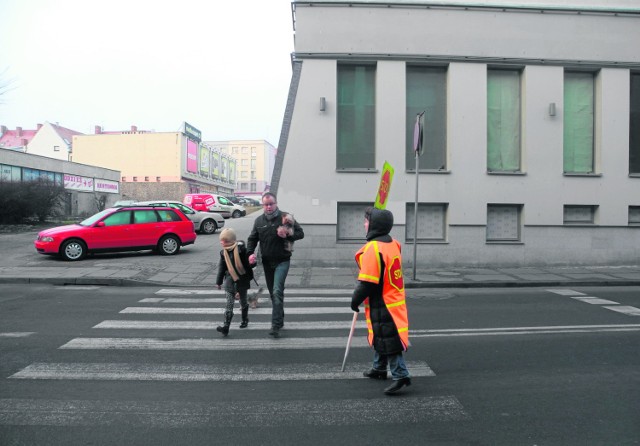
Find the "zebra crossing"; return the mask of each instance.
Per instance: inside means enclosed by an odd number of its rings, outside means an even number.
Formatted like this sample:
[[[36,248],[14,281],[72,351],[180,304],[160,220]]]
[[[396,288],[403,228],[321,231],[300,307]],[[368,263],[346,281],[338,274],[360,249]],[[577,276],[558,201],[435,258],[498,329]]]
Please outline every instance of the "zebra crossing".
[[[270,325],[271,308],[264,298],[259,308],[250,310],[250,323],[248,329],[238,330],[235,318],[230,336],[222,338],[215,329],[222,319],[225,302],[223,290],[160,289],[151,296],[142,297],[134,306],[127,306],[112,317],[93,326],[89,335],[73,338],[58,347],[59,352],[65,352],[65,361],[34,362],[7,378],[11,380],[34,381],[142,382],[245,382],[341,380],[364,379],[361,372],[371,366],[369,362],[348,361],[344,372],[338,359],[334,362],[258,363],[243,361],[241,355],[250,355],[252,351],[334,350],[337,358],[342,359],[353,314],[348,305],[351,290],[296,290],[288,293],[285,308],[286,318],[282,338],[274,339],[266,335]],[[164,405],[157,403],[98,401],[72,401],[12,398],[0,400],[0,425],[39,425],[84,426],[132,422],[130,415],[139,425],[154,426],[158,418],[166,419],[165,413],[173,413],[179,420],[178,425],[224,425],[231,417],[227,413],[218,415],[215,409],[216,403],[207,404],[167,401]],[[362,414],[370,410],[378,410],[379,400],[347,398],[335,400],[314,400],[278,402],[279,424],[305,423],[317,425],[362,424]],[[408,423],[470,420],[469,416],[455,396],[429,396],[417,394],[400,402],[384,402],[397,406],[394,416],[384,421],[391,423]],[[102,362],[72,361],[75,351],[79,359],[86,350],[98,355],[109,352],[108,359],[118,358],[118,352],[139,351],[206,352],[212,351],[233,352],[234,363],[208,363],[186,362],[131,362],[131,355],[125,355],[122,362]],[[273,410],[273,403],[261,401],[248,401],[236,407],[239,414],[254,414],[258,425],[274,422],[259,415]],[[425,361],[408,359],[407,364],[414,378],[433,378],[435,374]],[[352,341],[351,349],[368,349],[365,321],[362,315],[356,326],[357,334]],[[315,409],[322,412],[322,417],[313,416]],[[380,399],[390,399],[381,394]]]

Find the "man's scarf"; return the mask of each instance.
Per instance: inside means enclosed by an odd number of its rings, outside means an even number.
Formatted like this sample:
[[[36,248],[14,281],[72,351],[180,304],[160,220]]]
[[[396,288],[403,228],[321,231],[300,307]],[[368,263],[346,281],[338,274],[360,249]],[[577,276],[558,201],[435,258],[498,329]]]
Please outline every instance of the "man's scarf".
[[[223,253],[226,265],[229,272],[234,282],[238,281],[240,275],[244,275],[246,272],[242,264],[239,253],[238,244],[237,242],[232,245],[224,248]],[[232,263],[229,253],[229,252],[233,251],[234,261]]]

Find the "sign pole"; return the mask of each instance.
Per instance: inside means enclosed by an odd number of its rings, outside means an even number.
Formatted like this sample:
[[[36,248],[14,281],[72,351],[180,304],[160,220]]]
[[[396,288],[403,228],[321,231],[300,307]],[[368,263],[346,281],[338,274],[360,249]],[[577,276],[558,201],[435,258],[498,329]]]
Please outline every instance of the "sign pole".
[[[422,119],[425,113],[425,110],[421,113],[417,114],[414,130],[414,137],[413,144],[415,155],[415,173],[416,177],[415,186],[414,217],[413,257],[413,264],[412,279],[416,281],[417,259],[417,245],[418,223],[418,211],[419,177],[419,157],[423,149],[423,123]]]
[[[359,313],[358,312],[354,312],[351,326],[349,336],[347,342],[346,349],[342,365],[341,372],[344,372],[345,368],[346,361],[348,356],[354,332],[355,327]]]

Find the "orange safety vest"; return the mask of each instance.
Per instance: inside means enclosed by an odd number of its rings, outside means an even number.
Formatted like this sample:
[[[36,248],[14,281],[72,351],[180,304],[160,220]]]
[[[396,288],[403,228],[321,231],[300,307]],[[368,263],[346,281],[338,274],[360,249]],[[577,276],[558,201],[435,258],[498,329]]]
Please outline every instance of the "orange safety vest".
[[[409,345],[408,319],[401,258],[401,247],[399,242],[394,239],[389,244],[371,240],[356,253],[355,258],[359,268],[358,280],[378,284],[383,280],[382,296],[385,304],[395,324],[405,352]],[[369,297],[364,302],[369,344],[373,346],[373,328],[370,313]],[[380,271],[382,267],[381,258],[384,262],[384,271]]]

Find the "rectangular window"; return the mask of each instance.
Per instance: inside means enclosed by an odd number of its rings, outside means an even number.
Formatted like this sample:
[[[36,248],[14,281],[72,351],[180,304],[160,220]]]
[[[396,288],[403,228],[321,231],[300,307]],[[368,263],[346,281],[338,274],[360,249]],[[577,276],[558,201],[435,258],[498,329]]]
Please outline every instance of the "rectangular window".
[[[597,206],[589,205],[564,205],[563,222],[565,224],[595,224],[595,213]]]
[[[446,231],[446,220],[447,204],[443,203],[418,203],[418,226],[417,239],[418,243],[438,242],[442,242],[446,241],[447,232]],[[406,214],[405,237],[406,243],[413,243],[415,232],[415,203],[406,203]]]
[[[157,182],[161,182],[161,177],[159,176],[157,176],[156,179]]]
[[[415,66],[408,65],[406,71],[406,171],[415,171],[415,154],[413,146],[414,130],[417,114],[424,112],[423,154],[418,157],[418,170],[443,170],[447,169],[446,154],[446,118],[447,114],[446,93],[446,68]]]
[[[243,166],[247,166],[248,164],[248,159],[242,159],[241,161],[241,165]]]
[[[154,210],[134,210],[134,223],[137,224],[149,223],[158,221],[158,216]]]
[[[251,161],[250,165],[251,169],[256,169],[256,161],[255,159],[251,159]]]
[[[146,176],[144,177],[146,182],[150,181],[149,180],[149,178],[150,177]]]
[[[58,151],[60,150],[59,145],[58,147],[57,145],[53,147],[54,151]]]
[[[630,132],[629,161],[629,173],[634,174],[640,174],[640,73],[631,73],[630,98]]]
[[[250,192],[256,192],[256,185],[255,183],[251,183],[250,188]]]
[[[336,166],[337,170],[348,169],[362,169],[373,170],[375,166],[375,77],[376,69],[375,65],[338,65],[337,88],[337,98],[338,102],[337,113],[337,147]]]
[[[636,226],[640,226],[640,206],[629,206],[628,217],[628,224],[631,225]]]
[[[366,240],[366,233],[364,227],[365,209],[373,204],[371,203],[338,203],[337,211],[337,241],[356,241],[360,242]]]
[[[521,170],[521,72],[517,70],[501,70],[489,69],[487,75],[487,171],[492,172],[517,172]]]
[[[522,204],[488,204],[487,210],[486,242],[517,242],[521,241],[521,222]]]
[[[594,99],[595,79],[593,73],[575,72],[565,72],[564,79],[564,137],[563,141],[564,173],[594,173]]]

